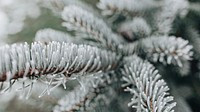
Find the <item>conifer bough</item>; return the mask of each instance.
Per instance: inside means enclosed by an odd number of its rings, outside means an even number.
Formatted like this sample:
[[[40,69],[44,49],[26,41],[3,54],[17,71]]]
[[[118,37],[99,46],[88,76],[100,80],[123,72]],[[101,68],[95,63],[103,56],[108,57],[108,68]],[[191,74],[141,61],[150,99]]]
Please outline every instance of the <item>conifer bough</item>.
[[[15,79],[29,77],[29,78],[40,77],[41,75],[56,74],[63,74],[68,78],[72,76],[73,75],[82,75],[85,73],[89,74],[92,73],[111,70],[115,68],[117,64],[119,57],[114,53],[86,45],[78,45],[66,43],[50,42],[49,44],[45,45],[39,42],[35,42],[31,45],[30,49],[28,44],[27,43],[23,44],[14,44],[10,46],[5,46],[0,48],[0,52],[2,52],[0,55],[0,81],[8,81],[11,79]]]
[[[72,36],[69,35],[69,34],[59,31],[49,28],[47,28],[37,31],[35,38],[35,41],[38,41],[46,44],[52,41],[60,42],[63,43],[61,42],[72,43],[76,43]]]
[[[146,58],[152,62],[160,62],[164,64],[170,64],[177,65],[180,67],[182,67],[183,66],[182,61],[191,60],[193,55],[193,50],[192,52],[193,46],[191,45],[189,45],[189,41],[187,40],[185,40],[179,37],[171,36],[150,36],[152,37],[145,38],[138,41],[134,43],[128,44],[123,46],[122,51],[123,54],[127,55],[131,55],[135,53],[139,55],[145,56]]]
[[[137,110],[137,112],[173,112],[173,106],[174,108],[177,104],[173,101],[173,97],[169,95],[168,91],[170,90],[163,79],[161,79],[161,75],[158,72],[153,65],[146,61],[144,61],[138,57],[134,55],[124,59],[124,67],[122,70],[123,77],[122,78],[125,83],[121,86],[126,87],[125,91],[127,91],[134,95],[133,96],[130,103],[127,105],[132,106],[132,108],[138,109]]]
[[[63,11],[62,16],[63,20],[65,20],[62,25],[67,28],[67,30],[71,31],[75,31],[78,36],[77,36],[78,38],[91,39],[97,42],[101,43],[104,48],[110,48],[115,51],[119,44],[123,43],[124,41],[120,36],[112,32],[112,31],[107,25],[104,21],[96,17],[91,13],[79,7],[72,5],[71,6],[65,7]]]
[[[98,8],[102,10],[102,15],[108,15],[106,16],[117,14],[122,14],[135,13],[142,12],[142,11],[157,7],[160,5],[156,5],[159,3],[153,0],[139,0],[141,1],[133,0],[116,0],[118,1],[114,0],[100,0],[100,1],[97,5]]]

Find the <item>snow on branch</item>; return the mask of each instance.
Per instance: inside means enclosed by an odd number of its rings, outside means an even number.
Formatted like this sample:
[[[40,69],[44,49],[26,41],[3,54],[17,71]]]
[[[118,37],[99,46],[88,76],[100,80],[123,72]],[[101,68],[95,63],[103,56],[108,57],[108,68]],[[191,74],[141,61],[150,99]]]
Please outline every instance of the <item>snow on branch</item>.
[[[89,41],[82,39],[78,39],[64,32],[56,30],[50,28],[46,28],[46,29],[39,30],[36,34],[35,39],[36,43],[38,41],[44,43],[44,44],[48,44],[50,42],[54,41],[62,43],[62,42],[69,43],[80,44],[84,44],[93,46],[102,48],[102,46],[98,43],[90,41]]]
[[[62,98],[58,101],[58,106],[57,104],[54,108],[54,112],[60,112],[69,111],[67,112],[71,111],[80,110],[81,107],[84,106],[85,103],[91,99],[92,99],[93,96],[89,96],[88,94],[92,93],[91,89],[93,89],[92,84],[88,81],[90,80],[87,80],[92,78],[87,78],[82,85],[84,86],[84,88],[80,86],[75,87],[75,89],[74,89],[68,93]]]
[[[182,67],[182,60],[191,60],[191,59],[193,55],[192,47],[187,40],[185,40],[179,37],[178,38],[173,36],[162,36],[156,37],[158,36],[153,36],[141,40],[138,42],[133,43],[131,44],[125,45],[124,50],[123,49],[124,54],[131,54],[136,53],[139,55],[144,56],[149,60],[153,62],[160,62],[164,64],[173,64]]]
[[[136,0],[100,0],[100,1],[97,5],[98,8],[102,10],[102,15],[110,16],[113,15],[123,14],[123,15],[127,16],[132,13],[136,13],[145,11],[145,10],[157,7],[160,5],[160,2],[157,1],[157,2],[153,0],[138,0],[140,1]]]
[[[65,96],[58,101],[58,106],[57,104],[54,108],[54,112],[58,112],[81,111],[94,111],[94,109],[101,105],[103,105],[101,101],[102,100],[107,106],[111,102],[110,98],[111,100],[114,96],[114,90],[108,85],[114,80],[109,78],[114,78],[109,76],[109,73],[101,73],[101,75],[99,74],[95,74],[92,76],[82,77],[80,80],[80,82],[82,86],[78,86],[76,87]],[[112,97],[107,98],[106,91],[110,94],[108,95]],[[101,102],[101,104],[98,103]],[[114,75],[113,73],[112,75]],[[96,77],[97,76],[99,77]]]
[[[160,62],[164,64],[172,64],[177,65],[181,67],[182,65],[182,61],[180,60],[191,60],[191,58],[193,55],[192,46],[187,44],[189,44],[189,42],[188,41],[183,39],[179,37],[177,38],[173,36],[167,37],[169,36],[162,36],[158,37],[151,37],[148,39],[144,39],[142,42],[142,47],[141,47],[145,53],[148,59],[154,62]]]
[[[35,38],[35,41],[39,41],[46,44],[53,41],[61,42],[62,44],[62,42],[71,43],[75,43],[75,41],[73,37],[63,32],[55,30],[50,28],[45,28],[47,29],[44,29],[37,31]]]
[[[176,105],[173,98],[169,93],[169,89],[166,83],[162,78],[161,80],[161,76],[158,72],[153,65],[146,61],[144,61],[138,57],[134,55],[124,59],[124,65],[122,71],[124,84],[122,86],[126,88],[125,91],[127,91],[134,95],[133,96],[130,103],[128,105],[137,110],[137,112],[174,112],[173,107],[177,106]]]
[[[78,36],[79,34],[78,38],[81,38],[90,39],[97,42],[101,43],[104,47],[114,50],[116,50],[117,46],[124,41],[120,36],[112,32],[112,30],[108,27],[104,21],[96,17],[91,13],[77,6],[72,5],[65,7],[63,12],[62,14],[62,18],[66,21],[62,24],[68,29],[66,30],[75,31]]]
[[[158,12],[155,16],[155,32],[153,33],[163,35],[168,35],[172,27],[172,24],[175,19],[177,16],[184,17],[187,15],[188,10],[189,6],[189,2],[186,0],[164,0],[164,4],[161,11]]]
[[[4,46],[0,48],[0,52],[2,52],[0,55],[0,81],[9,81],[12,79],[24,78],[28,77],[32,79],[32,78],[39,77],[42,75],[63,74],[66,78],[74,77],[86,74],[94,73],[98,72],[111,70],[115,68],[118,64],[118,61],[119,57],[115,55],[117,54],[111,52],[86,45],[78,45],[66,43],[50,42],[49,44],[45,45],[39,42],[35,42],[31,45],[30,49],[28,44],[27,43],[21,44],[14,44],[10,46],[8,45]]]

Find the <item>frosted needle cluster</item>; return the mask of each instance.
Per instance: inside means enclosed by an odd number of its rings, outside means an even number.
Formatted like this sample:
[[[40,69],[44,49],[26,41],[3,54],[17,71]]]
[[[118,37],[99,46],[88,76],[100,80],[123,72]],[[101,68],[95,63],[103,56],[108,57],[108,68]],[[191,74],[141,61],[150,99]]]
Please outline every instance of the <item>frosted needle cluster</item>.
[[[0,54],[0,81],[8,81],[12,79],[15,79],[29,77],[33,77],[50,74],[63,74],[67,77],[71,77],[73,75],[77,76],[82,75],[85,73],[89,73],[105,71],[113,69],[116,67],[118,58],[115,53],[110,52],[86,45],[78,45],[66,43],[51,42],[46,45],[39,42],[35,42],[31,45],[30,49],[28,44],[27,43],[21,44],[14,44],[10,46],[8,45],[0,48],[0,52],[4,52]]]
[[[132,56],[124,59],[124,69],[122,69],[123,78],[122,76],[122,78],[124,82],[123,87],[126,87],[125,91],[126,91],[130,92],[133,96],[130,103],[128,105],[132,107],[133,108],[137,109],[137,112],[144,112],[142,111],[149,112],[147,111],[154,112],[174,112],[173,107],[177,104],[173,101],[173,97],[169,95],[168,91],[169,89],[165,82],[161,77],[158,72],[153,65],[148,62],[143,60],[136,56]]]

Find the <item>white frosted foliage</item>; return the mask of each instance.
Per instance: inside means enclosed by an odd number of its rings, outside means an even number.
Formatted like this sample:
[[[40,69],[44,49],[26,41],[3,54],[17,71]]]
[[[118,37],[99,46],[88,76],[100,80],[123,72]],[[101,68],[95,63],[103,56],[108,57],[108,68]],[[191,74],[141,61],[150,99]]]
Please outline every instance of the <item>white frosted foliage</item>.
[[[26,77],[39,77],[43,75],[60,74],[64,74],[65,77],[68,78],[72,77],[72,75],[76,77],[76,76],[83,75],[89,73],[93,73],[110,70],[116,67],[118,62],[115,60],[118,60],[118,56],[114,53],[104,50],[99,49],[95,47],[93,47],[86,45],[78,45],[67,43],[51,42],[46,45],[39,42],[34,42],[36,43],[32,43],[31,48],[27,43],[23,44],[14,44],[10,46],[6,45],[0,48],[1,53],[0,56],[0,80],[3,81],[12,79],[16,79]]]
[[[174,112],[173,108],[174,106],[175,108],[176,104],[173,100],[173,97],[169,95],[169,89],[164,80],[163,80],[158,72],[153,65],[148,62],[143,60],[136,56],[131,56],[129,57],[124,59],[124,66],[122,70],[122,74],[123,74],[122,80],[124,81],[123,87],[126,87],[125,91],[126,91],[130,92],[133,96],[130,103],[128,105],[137,110],[137,112],[149,111],[152,112]]]
[[[63,12],[62,13],[62,17],[65,21],[62,25],[66,27],[68,31],[75,31],[77,35],[77,37],[82,38],[88,38],[96,41],[101,43],[104,47],[111,47],[112,50],[116,49],[116,46],[123,42],[122,38],[116,34],[112,32],[112,30],[108,27],[104,21],[96,17],[91,13],[77,6],[71,5],[66,7],[65,7]]]
[[[44,43],[48,43],[52,41],[63,42],[69,43],[73,43],[74,40],[73,37],[72,37],[69,35],[63,32],[55,30],[50,28],[45,28],[47,29],[42,29],[38,31],[37,32],[35,36],[35,41],[39,41]]]
[[[193,55],[192,47],[187,40],[185,40],[179,37],[169,36],[161,36],[159,37],[153,36],[146,39],[142,40],[142,48],[144,52],[148,59],[149,59],[154,62],[160,62],[164,64],[172,64],[180,66],[182,66],[182,64],[181,60],[191,60],[191,58]]]

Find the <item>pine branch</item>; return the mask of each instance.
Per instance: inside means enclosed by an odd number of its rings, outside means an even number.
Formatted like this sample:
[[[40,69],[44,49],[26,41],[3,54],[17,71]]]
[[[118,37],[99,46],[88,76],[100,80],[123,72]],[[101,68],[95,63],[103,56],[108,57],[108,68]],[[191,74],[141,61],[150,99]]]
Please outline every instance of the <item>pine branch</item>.
[[[10,46],[6,45],[6,46],[0,48],[0,51],[3,52],[0,56],[0,81],[9,81],[12,79],[24,78],[28,77],[32,79],[32,78],[39,77],[42,75],[63,74],[66,78],[75,77],[86,74],[94,73],[98,72],[111,70],[115,68],[118,64],[118,56],[114,53],[105,50],[101,50],[97,48],[88,46],[86,45],[79,45],[64,43],[50,42],[49,44],[45,45],[41,43],[37,42],[36,42],[32,44],[30,48],[28,44],[27,43],[23,44],[15,44]]]
[[[181,67],[182,65],[181,59],[182,60],[191,60],[191,58],[193,55],[192,48],[194,48],[190,45],[188,45],[188,41],[183,39],[179,37],[177,38],[173,36],[167,37],[169,36],[164,36],[156,37],[158,36],[154,36],[147,38],[135,43],[127,45],[123,48],[125,49],[124,52],[128,52],[123,54],[127,54],[136,53],[139,55],[144,56],[149,60],[153,62],[160,62],[164,64],[172,64],[177,65]]]
[[[140,14],[146,10],[151,9],[157,7],[161,6],[160,5],[160,2],[157,1],[157,2],[153,0],[139,0],[141,1],[133,0],[116,0],[118,1],[114,0],[100,0],[100,1],[97,5],[98,8],[102,10],[102,15],[109,16],[113,16],[113,18],[115,18],[120,15],[123,15],[127,17],[128,16],[133,16],[134,14],[138,14],[138,13]]]
[[[88,79],[92,80],[90,79],[92,78],[87,78],[82,85],[83,85],[83,87],[79,86],[75,88],[75,89],[70,92],[65,96],[58,101],[58,106],[57,104],[54,108],[54,112],[70,112],[81,110],[81,107],[83,107],[86,101],[90,100],[95,96],[91,96],[87,95],[92,93],[92,90],[91,89],[93,88],[91,84]]]
[[[59,42],[63,43],[61,42],[72,43],[77,43],[73,37],[63,32],[59,31],[49,28],[47,28],[37,31],[36,35],[35,36],[35,41],[38,41],[43,43],[48,44],[48,43],[54,41]]]
[[[133,106],[131,107],[137,109],[137,112],[147,111],[154,112],[174,112],[173,108],[177,104],[173,101],[173,97],[169,95],[168,91],[169,89],[165,82],[161,77],[158,72],[153,65],[146,61],[144,61],[138,57],[133,55],[124,59],[124,65],[122,70],[123,78],[122,78],[125,83],[121,86],[126,87],[125,91],[127,91],[134,95],[133,96],[130,103],[129,102],[128,106]]]
[[[139,42],[137,41],[132,43],[121,45],[123,46],[119,47],[119,52],[125,56],[133,55],[134,54],[138,54],[139,52]]]
[[[36,43],[37,41],[39,42],[43,42],[41,43],[48,44],[50,42],[54,41],[62,43],[64,42],[67,43],[84,44],[85,44],[101,48],[103,47],[98,43],[85,40],[81,39],[78,39],[61,31],[58,31],[50,28],[46,28],[46,29],[39,30],[36,34],[35,39]]]
[[[193,52],[191,51],[193,47],[190,45],[187,44],[190,43],[186,40],[181,39],[183,38],[177,38],[173,36],[168,37],[166,36],[160,37],[151,37],[150,39],[146,39],[142,41],[142,48],[143,50],[146,54],[147,58],[154,62],[158,62],[158,61],[164,64],[172,64],[177,65],[181,67],[182,65],[181,59],[182,60],[191,60],[192,55],[193,57]]]
[[[63,10],[65,6],[72,5],[80,6],[81,7],[91,12],[93,12],[97,15],[99,15],[97,11],[90,5],[85,2],[86,1],[78,0],[43,0],[39,1],[41,6],[49,9],[55,14],[56,14],[56,16],[60,17]]]
[[[156,34],[163,35],[168,35],[172,27],[172,24],[176,17],[176,16],[185,17],[187,14],[189,6],[189,2],[186,0],[164,0],[164,7],[163,5],[162,10],[155,15],[155,19],[154,23],[155,31],[154,33]]]
[[[55,112],[62,112],[81,111],[93,111],[99,108],[96,108],[100,106],[103,105],[100,103],[102,99],[104,103],[107,103],[103,106],[109,105],[110,101],[109,99],[112,99],[109,97],[108,99],[106,96],[106,91],[109,91],[110,96],[114,97],[113,94],[113,90],[109,85],[113,79],[111,79],[110,80],[109,74],[105,73],[105,75],[103,72],[102,76],[98,74],[97,75],[101,77],[91,76],[87,77],[83,77],[79,80],[81,80],[81,87],[79,86],[70,92],[64,97],[59,100],[58,105],[55,106],[54,111]],[[113,73],[112,75],[114,75]]]
[[[96,17],[91,13],[77,6],[70,5],[72,6],[66,6],[62,14],[62,18],[66,21],[63,24],[68,30],[76,32],[79,38],[91,39],[92,40],[100,43],[106,48],[108,48],[115,51],[118,45],[122,43],[123,43],[123,39],[119,36],[113,33],[111,29],[108,27],[104,21]]]

